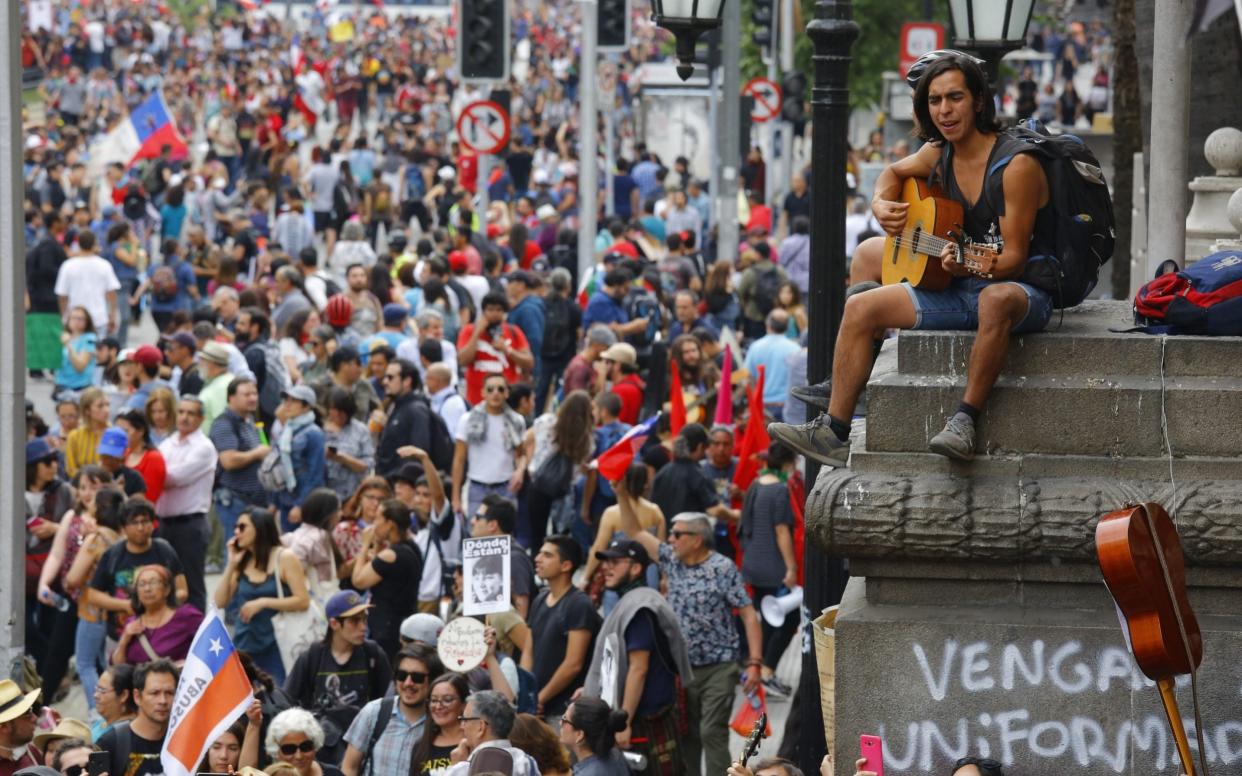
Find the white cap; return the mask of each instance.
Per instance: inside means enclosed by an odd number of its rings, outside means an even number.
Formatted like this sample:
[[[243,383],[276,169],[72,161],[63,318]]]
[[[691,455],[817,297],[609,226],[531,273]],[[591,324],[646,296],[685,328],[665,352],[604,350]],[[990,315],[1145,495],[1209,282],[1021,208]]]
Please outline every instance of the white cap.
[[[557,217],[557,210],[552,204],[544,204],[539,207],[536,212],[536,216],[541,220]]]
[[[456,171],[453,167],[446,165],[440,168],[437,172],[437,177],[442,180],[454,180],[456,177]]]
[[[537,185],[547,184],[549,181],[548,173],[542,169],[536,169],[533,173],[533,182]]]

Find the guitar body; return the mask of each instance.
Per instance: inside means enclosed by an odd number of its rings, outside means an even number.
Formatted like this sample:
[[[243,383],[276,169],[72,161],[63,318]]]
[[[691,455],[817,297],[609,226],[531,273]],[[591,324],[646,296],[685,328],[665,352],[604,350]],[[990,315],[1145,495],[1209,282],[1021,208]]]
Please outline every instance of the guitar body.
[[[1201,632],[1186,593],[1184,558],[1176,527],[1163,507],[1154,502],[1127,507],[1103,516],[1097,525],[1095,541],[1100,569],[1121,615],[1136,662],[1145,675],[1156,682],[1185,774],[1196,776],[1195,766],[1176,700],[1175,676],[1194,673],[1202,661],[1203,649]]]
[[[916,287],[931,290],[941,290],[948,286],[952,278],[942,267],[940,256],[916,251],[917,234],[930,234],[943,239],[949,239],[949,234],[963,222],[963,210],[961,204],[943,196],[943,191],[931,188],[923,179],[907,178],[903,186],[901,200],[909,204],[904,235],[913,235],[913,240],[896,238],[892,235],[886,235],[882,265],[882,281],[885,286],[905,281]]]
[[[1096,531],[1096,543],[1100,567],[1109,589],[1125,618],[1135,659],[1144,674],[1154,680],[1171,675],[1189,674],[1201,662],[1203,649],[1201,633],[1186,594],[1184,560],[1176,528],[1165,510],[1159,504],[1149,503],[1113,512],[1101,518]],[[1174,588],[1172,596],[1166,588],[1159,556],[1162,550]],[[1188,663],[1187,649],[1183,645],[1175,609],[1180,610],[1193,664]]]

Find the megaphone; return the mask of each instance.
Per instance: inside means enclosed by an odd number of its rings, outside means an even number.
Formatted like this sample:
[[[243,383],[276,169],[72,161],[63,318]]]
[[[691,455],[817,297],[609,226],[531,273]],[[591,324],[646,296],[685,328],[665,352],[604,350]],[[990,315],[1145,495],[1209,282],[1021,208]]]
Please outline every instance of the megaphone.
[[[777,628],[782,626],[788,613],[795,610],[801,605],[803,598],[803,587],[797,586],[784,595],[779,597],[770,595],[763,597],[760,603],[760,608],[763,618],[770,626]]]

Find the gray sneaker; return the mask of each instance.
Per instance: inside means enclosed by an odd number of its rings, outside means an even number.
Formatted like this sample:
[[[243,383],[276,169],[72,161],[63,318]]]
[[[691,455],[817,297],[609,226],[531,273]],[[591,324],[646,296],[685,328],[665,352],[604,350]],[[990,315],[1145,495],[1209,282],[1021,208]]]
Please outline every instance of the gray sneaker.
[[[797,452],[822,464],[835,467],[843,467],[847,465],[850,449],[850,441],[840,441],[834,432],[829,428],[827,415],[820,415],[816,419],[801,425],[793,425],[782,423],[770,423],[767,428],[771,438],[784,444]]]
[[[975,452],[975,428],[973,422],[968,419],[959,418],[956,414],[948,419],[944,429],[931,439],[929,446],[931,451],[949,458],[968,461],[973,459]]]

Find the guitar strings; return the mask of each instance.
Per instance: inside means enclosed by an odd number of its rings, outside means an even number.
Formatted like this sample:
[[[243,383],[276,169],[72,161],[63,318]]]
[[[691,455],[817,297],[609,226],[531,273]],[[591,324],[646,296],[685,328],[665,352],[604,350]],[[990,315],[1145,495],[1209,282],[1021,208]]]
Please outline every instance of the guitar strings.
[[[1194,711],[1196,739],[1198,744],[1199,764],[1204,776],[1209,776],[1203,737],[1197,682],[1197,671],[1193,658],[1181,610],[1176,599],[1172,594],[1173,587],[1170,573],[1164,556],[1164,552],[1150,515],[1146,515],[1150,532],[1159,551],[1156,553],[1171,600],[1181,639],[1190,670],[1192,698]],[[1166,361],[1168,334],[1161,335],[1160,371],[1161,391],[1161,430],[1168,461],[1171,490],[1170,512],[1175,528],[1177,524],[1177,487],[1174,475],[1173,452],[1169,433],[1166,406]],[[1188,771],[1191,764],[1184,763]]]
[[[937,236],[927,232],[908,230],[901,234],[892,237],[893,244],[900,248],[908,244],[913,252],[930,255],[939,255],[947,245],[955,246],[962,261],[981,270],[982,266],[979,262],[964,255],[964,251],[957,243]],[[985,277],[992,277],[991,273],[987,273]]]

